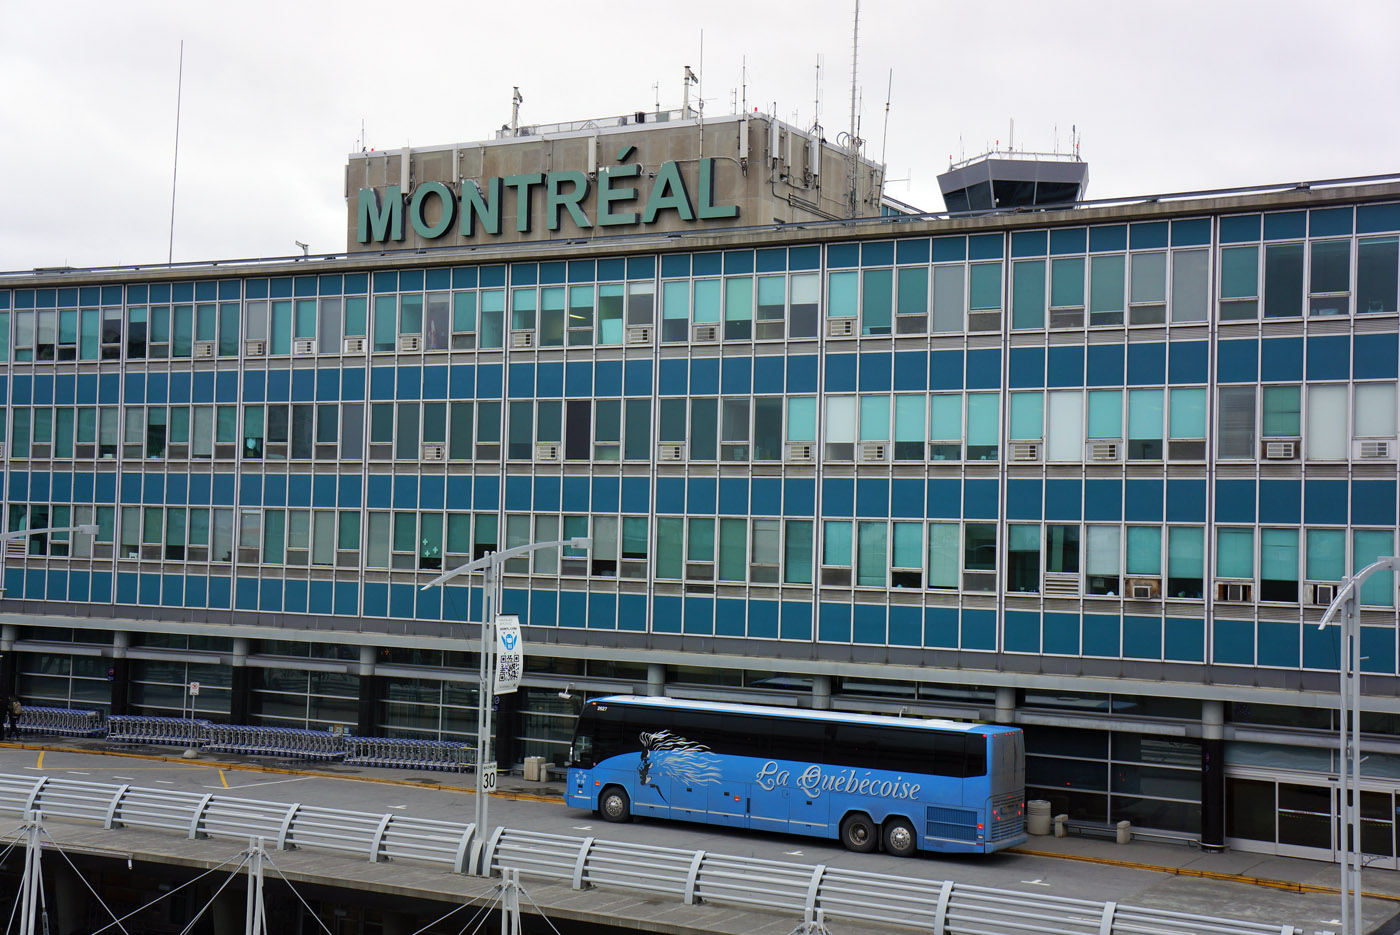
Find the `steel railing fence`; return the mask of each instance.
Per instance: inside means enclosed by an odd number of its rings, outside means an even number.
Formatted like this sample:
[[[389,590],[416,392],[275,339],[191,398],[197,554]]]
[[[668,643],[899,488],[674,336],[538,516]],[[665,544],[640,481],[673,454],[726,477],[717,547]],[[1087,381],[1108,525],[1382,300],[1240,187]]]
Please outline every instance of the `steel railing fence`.
[[[487,839],[477,838],[473,824],[239,798],[211,794],[98,783],[62,778],[0,774],[0,813],[21,817],[33,810],[48,818],[101,823],[106,828],[128,827],[242,841],[258,836],[279,849],[302,848],[335,851],[375,862],[404,859],[450,867],[455,872],[493,876],[506,869],[577,888],[612,887],[693,904],[706,902],[800,915],[807,921],[842,918],[876,922],[938,935],[1200,935],[1297,935],[1296,928],[970,885],[657,846],[500,828]]]

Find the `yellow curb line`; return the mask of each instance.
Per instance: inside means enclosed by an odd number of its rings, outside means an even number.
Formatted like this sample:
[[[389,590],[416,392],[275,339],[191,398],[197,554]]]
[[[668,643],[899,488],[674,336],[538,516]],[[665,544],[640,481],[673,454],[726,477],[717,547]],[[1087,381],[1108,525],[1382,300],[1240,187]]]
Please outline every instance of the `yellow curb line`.
[[[1025,855],[1069,860],[1191,877],[1247,884],[1302,893],[1315,893],[1339,895],[1340,888],[1278,880],[1212,871],[1158,865],[1081,855],[1074,855],[1010,847],[1009,852]],[[1367,892],[1363,891],[1362,897],[1400,902],[1400,895]]]

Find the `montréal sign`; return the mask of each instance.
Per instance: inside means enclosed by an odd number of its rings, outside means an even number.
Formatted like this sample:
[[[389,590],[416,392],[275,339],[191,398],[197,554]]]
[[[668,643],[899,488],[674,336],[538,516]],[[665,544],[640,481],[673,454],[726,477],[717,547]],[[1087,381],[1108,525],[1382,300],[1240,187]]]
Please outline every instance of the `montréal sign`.
[[[406,215],[410,230],[425,240],[437,240],[455,229],[458,237],[501,236],[504,223],[520,234],[531,232],[540,220],[533,209],[535,192],[543,192],[543,223],[548,231],[558,231],[565,212],[573,226],[581,230],[653,224],[672,215],[682,223],[738,217],[738,206],[714,203],[714,161],[707,157],[698,161],[693,200],[678,162],[666,161],[655,173],[646,196],[630,180],[644,178],[643,168],[635,163],[600,167],[595,179],[581,171],[569,170],[464,180],[455,187],[443,181],[424,181],[405,194],[399,185],[385,186],[382,197],[376,188],[361,188],[358,193],[357,236],[359,244],[404,240]],[[634,147],[624,145],[616,159],[620,164],[632,154]],[[505,210],[506,191],[511,193],[513,217]]]

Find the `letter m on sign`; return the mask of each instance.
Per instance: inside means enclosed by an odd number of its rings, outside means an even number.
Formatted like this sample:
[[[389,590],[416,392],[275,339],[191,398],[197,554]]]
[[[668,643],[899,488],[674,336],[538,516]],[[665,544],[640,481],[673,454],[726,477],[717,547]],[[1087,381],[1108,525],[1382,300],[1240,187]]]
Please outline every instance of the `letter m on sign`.
[[[358,211],[357,238],[359,243],[390,240],[399,241],[403,240],[403,200],[400,187],[395,184],[386,187],[382,205],[375,189],[362,187],[358,194]]]

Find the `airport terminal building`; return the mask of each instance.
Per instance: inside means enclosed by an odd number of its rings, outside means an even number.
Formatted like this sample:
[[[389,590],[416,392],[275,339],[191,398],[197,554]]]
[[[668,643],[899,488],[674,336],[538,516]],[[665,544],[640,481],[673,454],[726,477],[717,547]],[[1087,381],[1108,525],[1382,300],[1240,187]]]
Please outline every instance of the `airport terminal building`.
[[[457,740],[474,733],[480,579],[419,587],[493,549],[588,535],[591,549],[542,550],[506,565],[503,612],[520,615],[528,642],[524,688],[499,703],[499,759],[563,755],[583,696],[629,692],[986,720],[1025,728],[1029,795],[1088,823],[1118,821],[1258,851],[1333,858],[1338,634],[1315,626],[1343,576],[1397,550],[1397,292],[1400,288],[1400,176],[957,215],[901,215],[881,200],[881,167],[762,114],[705,120],[684,112],[512,130],[489,142],[351,156],[346,176],[348,250],[334,255],[101,269],[49,269],[0,274],[4,540],[0,686],[35,704],[176,715],[198,680],[197,712],[215,720]],[[1394,582],[1376,576],[1361,593],[1365,678],[1364,849],[1394,868],[1400,787],[1400,678]]]

